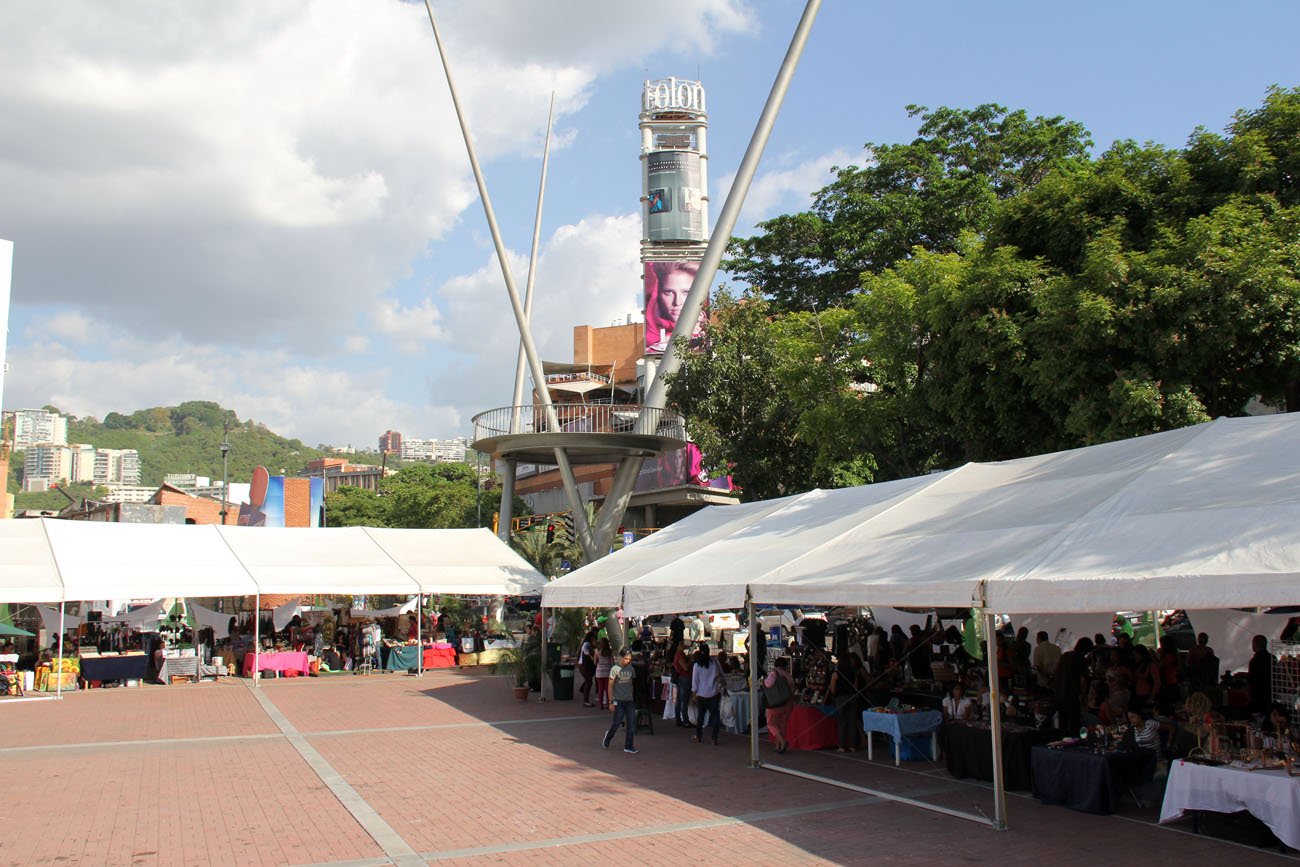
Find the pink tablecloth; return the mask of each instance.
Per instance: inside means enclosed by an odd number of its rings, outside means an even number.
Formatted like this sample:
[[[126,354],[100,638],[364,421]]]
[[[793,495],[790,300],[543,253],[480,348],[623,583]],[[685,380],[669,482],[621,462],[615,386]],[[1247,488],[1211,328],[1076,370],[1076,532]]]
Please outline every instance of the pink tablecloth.
[[[308,654],[304,652],[279,652],[275,653],[262,653],[256,657],[259,671],[271,670],[280,671],[297,670],[301,675],[305,676],[309,674]],[[250,676],[253,670],[255,656],[251,652],[244,656],[243,669],[244,676]]]

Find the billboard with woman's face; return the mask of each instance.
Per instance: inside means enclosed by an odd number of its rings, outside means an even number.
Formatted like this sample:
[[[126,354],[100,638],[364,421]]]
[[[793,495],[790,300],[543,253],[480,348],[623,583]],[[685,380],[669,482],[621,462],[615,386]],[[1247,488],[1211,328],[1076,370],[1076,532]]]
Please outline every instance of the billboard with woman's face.
[[[644,272],[645,326],[645,353],[650,354],[661,354],[667,346],[686,298],[699,266],[698,261],[646,262]],[[705,317],[703,309],[692,331],[692,338],[698,337],[702,333]]]
[[[705,239],[700,154],[692,151],[669,150],[652,152],[646,155],[647,188],[648,194],[647,221],[648,239],[652,241],[701,241]]]

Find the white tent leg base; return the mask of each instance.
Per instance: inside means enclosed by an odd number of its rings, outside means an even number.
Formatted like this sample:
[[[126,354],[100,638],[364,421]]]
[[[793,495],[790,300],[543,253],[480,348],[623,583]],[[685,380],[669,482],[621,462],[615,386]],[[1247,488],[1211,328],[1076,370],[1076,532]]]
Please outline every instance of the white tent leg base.
[[[982,815],[955,810],[894,794],[820,776],[793,769],[760,762],[758,767],[814,781],[908,805],[981,824],[997,830],[1006,830],[1006,826],[997,823]]]

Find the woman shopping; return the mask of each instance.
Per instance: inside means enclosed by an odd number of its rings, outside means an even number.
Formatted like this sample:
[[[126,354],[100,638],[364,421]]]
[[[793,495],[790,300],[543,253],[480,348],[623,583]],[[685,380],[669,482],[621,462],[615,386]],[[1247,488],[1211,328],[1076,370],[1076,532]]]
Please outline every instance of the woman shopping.
[[[713,744],[718,745],[718,736],[721,725],[720,708],[722,685],[722,675],[716,660],[710,658],[707,644],[702,642],[696,654],[692,675],[692,695],[690,700],[696,707],[696,733],[692,741],[699,743],[702,739],[706,711],[708,712]]]

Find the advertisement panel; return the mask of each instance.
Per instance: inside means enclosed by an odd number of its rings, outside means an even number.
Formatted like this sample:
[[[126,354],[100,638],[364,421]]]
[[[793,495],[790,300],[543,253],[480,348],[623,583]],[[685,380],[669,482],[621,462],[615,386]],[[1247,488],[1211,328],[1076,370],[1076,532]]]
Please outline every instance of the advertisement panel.
[[[662,354],[670,340],[681,310],[699,267],[699,261],[645,262],[643,278],[645,307],[645,354]],[[706,314],[703,309],[692,333],[692,339],[701,336]]]
[[[705,237],[704,214],[701,184],[701,155],[691,151],[670,150],[652,152],[646,155],[647,186],[648,196],[647,225],[648,239],[652,241],[703,241]]]
[[[731,477],[710,478],[704,470],[702,453],[692,442],[685,447],[668,453],[658,458],[644,460],[635,485],[637,492],[684,486],[694,486],[729,492],[735,489]]]

